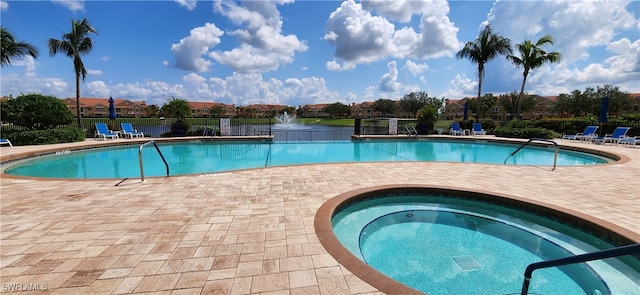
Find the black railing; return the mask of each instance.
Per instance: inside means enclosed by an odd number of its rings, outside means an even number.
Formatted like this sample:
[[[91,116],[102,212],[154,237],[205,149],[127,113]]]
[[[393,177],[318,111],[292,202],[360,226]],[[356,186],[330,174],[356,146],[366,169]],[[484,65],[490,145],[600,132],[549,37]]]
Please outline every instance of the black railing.
[[[640,254],[640,244],[631,244],[633,245],[628,245],[605,250],[557,259],[534,263],[527,266],[524,275],[524,279],[521,292],[521,295],[527,295],[533,271],[543,268],[547,268],[579,263],[627,255]]]
[[[171,124],[175,122],[175,118],[119,118],[112,120],[105,118],[82,118],[83,129],[87,132],[87,136],[92,137],[95,132],[95,123],[106,123],[111,130],[119,130],[122,122],[132,123],[133,128],[144,133],[146,137],[160,137],[171,132]],[[531,121],[530,126],[535,127],[540,127],[552,130],[560,134],[574,134],[582,131],[587,125],[599,125],[598,131],[599,135],[610,134],[616,127],[625,126],[632,127],[626,135],[631,136],[640,135],[640,121],[610,122],[602,123],[577,119],[575,120],[551,120]],[[231,136],[262,135],[271,135],[271,129],[276,122],[275,118],[230,118]],[[361,125],[356,130],[351,126],[351,134],[370,135],[389,135],[389,118],[384,119],[361,119]],[[219,128],[220,118],[187,118],[186,120],[191,126],[191,135],[201,135],[204,128]],[[24,127],[7,122],[3,122],[1,131],[8,134],[24,130]],[[416,119],[398,119],[398,132],[403,133],[407,125],[416,126]],[[437,122],[433,132],[447,132],[449,121],[442,120]],[[509,122],[495,121],[495,126],[503,126]],[[61,127],[76,127],[75,122]]]

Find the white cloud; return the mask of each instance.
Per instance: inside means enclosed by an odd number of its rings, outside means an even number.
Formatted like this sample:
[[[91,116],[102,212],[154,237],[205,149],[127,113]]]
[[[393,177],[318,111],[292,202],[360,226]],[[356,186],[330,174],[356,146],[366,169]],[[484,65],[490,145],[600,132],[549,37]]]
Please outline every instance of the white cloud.
[[[330,14],[327,24],[326,34],[324,40],[336,46],[335,57],[343,60],[347,62],[360,63],[367,63],[379,60],[391,54],[391,41],[395,28],[393,24],[381,17],[373,16],[368,12],[362,9],[362,5],[356,3],[352,0],[348,0],[342,3],[340,7]]]
[[[379,0],[357,3],[352,0],[345,0],[328,18],[324,40],[336,47],[334,58],[357,64],[369,63],[382,60],[390,57],[403,58],[415,58],[422,59],[452,56],[461,45],[456,36],[458,30],[448,18],[449,8],[447,2],[442,0],[424,1],[412,1],[406,0],[389,2]],[[395,24],[390,21],[409,22],[414,14],[420,16],[419,34],[413,27],[405,26],[397,30]],[[375,11],[380,15],[372,15]]]
[[[395,61],[388,62],[388,71],[381,79],[378,84],[378,90],[385,92],[393,92],[397,91],[400,87],[400,83],[397,82],[398,72],[397,65]]]
[[[556,51],[562,53],[562,59],[559,63],[547,64],[532,71],[527,80],[525,91],[545,95],[556,95],[599,85],[610,84],[620,86],[624,91],[636,92],[640,91],[640,83],[631,83],[627,81],[640,81],[639,39],[637,39],[640,22],[629,9],[638,2],[628,1],[565,1],[496,1],[488,15],[488,21],[493,27],[495,32],[511,39],[512,43],[520,43],[528,39],[535,41],[543,35],[552,35],[556,43],[545,48],[548,51]],[[521,76],[523,70],[513,67],[507,71]],[[628,35],[637,36],[632,41],[619,35]],[[511,74],[505,73],[501,76],[506,80]]]
[[[102,75],[103,73],[101,70],[87,69],[86,68],[87,74],[91,75],[98,76]]]
[[[111,93],[109,88],[107,84],[102,81],[93,81],[88,83],[87,84],[86,82],[84,87],[85,93],[89,94],[94,97],[106,97],[110,95]]]
[[[456,75],[454,79],[450,83],[448,88],[446,92],[441,95],[447,97],[454,98],[473,97],[477,97],[477,88],[478,84],[477,80],[470,79],[463,75]]]
[[[176,58],[176,67],[190,71],[203,72],[208,71],[211,61],[203,58],[209,51],[209,49],[216,46],[221,42],[220,38],[224,33],[213,24],[207,23],[203,26],[192,29],[189,36],[181,39],[179,43],[172,45],[171,49]]]
[[[4,11],[8,10],[9,6],[9,4],[5,1],[0,1],[0,10]]]
[[[237,37],[241,45],[229,51],[219,51],[211,52],[210,56],[220,64],[231,67],[236,71],[245,73],[271,71],[278,69],[281,65],[292,63],[296,52],[305,52],[308,48],[306,42],[300,40],[294,35],[282,35],[282,19],[276,5],[289,3],[286,1],[246,1],[241,6],[229,2],[215,1],[214,10],[226,17],[236,24],[245,27],[231,31],[227,34]]]
[[[349,62],[345,62],[341,63],[335,60],[331,60],[326,63],[326,68],[333,71],[349,71],[355,69],[356,65],[355,63]]]
[[[429,69],[428,65],[424,63],[422,64],[418,64],[410,60],[407,60],[403,68],[410,72],[412,75],[416,76],[428,70]]]
[[[381,15],[395,21],[406,23],[411,21],[412,16],[415,14],[419,15],[425,13],[440,14],[445,15],[449,12],[448,3],[444,0],[429,0],[425,1],[405,0],[396,0],[392,1],[384,0],[363,0],[361,2],[364,9],[369,10],[375,10]]]
[[[181,6],[185,7],[188,10],[192,10],[196,8],[197,4],[197,0],[173,0]]]
[[[84,0],[51,0],[53,4],[54,3],[65,6],[66,7],[71,11],[73,12],[78,11],[84,11]]]
[[[634,29],[638,24],[638,20],[625,8],[630,5],[630,1],[607,1],[603,2],[591,1],[500,1],[495,3],[488,17],[496,32],[511,39],[515,43],[520,43],[527,39],[536,40],[543,35],[552,35],[556,41],[553,47],[548,48],[563,53],[563,59],[570,62],[582,59],[590,55],[589,48],[600,46],[605,46],[611,42],[619,30],[625,30]]]

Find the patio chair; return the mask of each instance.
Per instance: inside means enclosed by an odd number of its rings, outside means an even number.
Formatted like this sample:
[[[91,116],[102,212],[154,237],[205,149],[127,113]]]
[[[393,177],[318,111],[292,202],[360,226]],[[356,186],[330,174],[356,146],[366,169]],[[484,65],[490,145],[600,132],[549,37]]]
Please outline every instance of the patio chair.
[[[624,138],[625,137],[627,132],[629,131],[630,127],[617,127],[612,134],[605,134],[605,136],[601,137],[594,137],[592,140],[593,143],[600,144],[605,144],[608,142],[618,144],[620,139]]]
[[[139,138],[144,137],[144,136],[143,132],[139,132],[132,127],[131,123],[121,123],[122,133],[124,136],[133,139],[133,137],[135,137]]]
[[[106,123],[95,123],[96,131],[95,135],[95,139],[101,138],[104,140],[108,139],[107,138],[115,139],[119,138],[117,134],[108,129],[108,127]]]
[[[414,125],[405,125],[405,134],[407,134],[410,138],[412,135],[417,136],[418,134],[418,132]]]
[[[587,126],[583,132],[575,134],[576,135],[564,135],[561,139],[573,140],[588,141],[596,137],[598,137],[597,136],[596,132],[599,126],[595,125],[596,126]]]
[[[636,145],[640,145],[640,136],[631,137],[627,137],[625,136],[618,141],[618,145],[619,144],[631,147],[635,147]]]
[[[480,123],[474,123],[473,126],[472,131],[472,135],[486,135],[486,131],[482,128],[482,124]]]
[[[0,139],[0,145],[6,145],[8,144],[12,149],[13,147],[11,143],[8,139]]]
[[[459,123],[455,122],[451,124],[450,133],[452,135],[464,135],[464,130],[461,129],[459,125]]]

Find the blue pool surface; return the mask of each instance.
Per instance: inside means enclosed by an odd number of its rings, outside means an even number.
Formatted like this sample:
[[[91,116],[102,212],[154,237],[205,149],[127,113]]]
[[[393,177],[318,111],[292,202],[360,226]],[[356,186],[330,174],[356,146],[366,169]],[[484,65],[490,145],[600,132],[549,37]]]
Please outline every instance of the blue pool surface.
[[[605,249],[613,247],[598,238],[556,222],[516,210],[480,202],[429,195],[397,195],[376,198],[354,203],[338,210],[332,219],[332,227],[339,241],[357,257],[384,274],[406,285],[431,295],[460,294],[520,294],[525,267],[532,263]],[[639,274],[627,265],[611,259],[534,271],[528,294],[636,294],[640,293]]]
[[[290,142],[203,142],[199,141],[166,143],[158,144],[169,165],[171,175],[200,174],[254,168],[306,164],[341,162],[419,161],[457,162],[503,164],[505,160],[520,145],[499,143],[441,140],[371,140],[365,141]],[[140,177],[140,168],[138,155],[139,145],[124,146],[65,152],[31,159],[3,168],[4,173],[15,175],[51,178],[131,178]],[[554,159],[554,149],[543,147],[527,146],[508,159],[506,165],[531,165],[552,166]],[[608,163],[608,159],[590,154],[561,150],[558,156],[557,166],[590,165]],[[143,149],[143,162],[145,176],[166,176],[165,166],[153,146],[149,145]]]

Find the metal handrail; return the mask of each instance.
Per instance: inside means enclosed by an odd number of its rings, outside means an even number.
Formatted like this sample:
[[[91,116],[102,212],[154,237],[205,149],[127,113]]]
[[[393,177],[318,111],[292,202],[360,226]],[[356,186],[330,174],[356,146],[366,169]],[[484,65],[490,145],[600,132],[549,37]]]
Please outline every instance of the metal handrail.
[[[537,138],[532,138],[523,144],[508,156],[505,159],[503,164],[506,164],[507,160],[518,152],[523,148],[533,141],[540,141],[553,143],[555,149],[554,162],[552,171],[556,169],[557,160],[559,148],[558,144],[555,141],[547,139]]]
[[[553,267],[579,263],[627,255],[640,254],[640,244],[633,244],[600,251],[583,254],[557,259],[533,263],[527,266],[524,275],[524,279],[521,292],[521,295],[527,295],[529,286],[533,271],[537,269]]]
[[[159,148],[156,143],[153,140],[143,144],[139,147],[139,154],[138,152],[139,158],[141,181],[144,181],[144,171],[143,167],[142,150],[145,146],[149,144],[153,144],[160,156],[164,163],[166,167],[166,175],[169,176],[169,167],[167,162]]]

